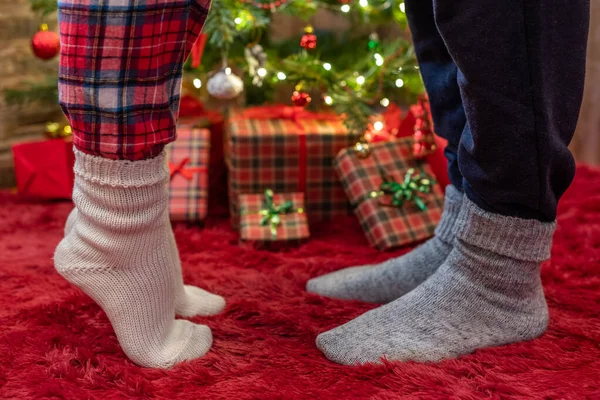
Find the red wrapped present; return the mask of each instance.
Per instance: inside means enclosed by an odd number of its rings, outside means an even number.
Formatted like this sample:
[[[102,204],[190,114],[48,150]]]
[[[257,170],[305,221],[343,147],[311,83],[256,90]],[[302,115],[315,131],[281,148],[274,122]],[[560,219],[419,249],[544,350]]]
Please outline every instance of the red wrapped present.
[[[365,157],[357,153],[354,148],[342,150],[336,160],[335,164],[346,192],[365,232],[370,243],[381,250],[409,244],[425,239],[433,235],[436,226],[440,219],[443,207],[443,194],[439,184],[433,181],[431,168],[426,162],[415,158],[412,151],[412,138],[404,138],[394,141],[371,144],[369,155]]]
[[[239,223],[239,210],[238,199],[240,194],[260,193],[269,188],[279,193],[301,192],[305,194],[307,216],[312,221],[326,219],[336,215],[347,214],[349,210],[347,198],[333,168],[333,161],[340,150],[356,143],[360,136],[349,134],[340,117],[330,113],[313,113],[302,108],[276,105],[251,108],[231,118],[228,129],[227,154],[229,168],[230,209],[234,226]]]
[[[238,196],[241,214],[240,221],[240,231],[241,239],[247,241],[267,242],[276,241],[294,241],[304,239],[310,236],[307,217],[304,208],[304,193],[275,194],[270,190],[266,190],[264,194],[246,194]]]
[[[71,141],[62,139],[51,139],[42,141],[17,144],[12,147],[18,192],[24,195],[48,199],[71,199],[74,182],[74,158],[73,145]]]
[[[209,192],[208,205],[209,214],[216,216],[228,215],[228,205],[227,170],[224,153],[224,118],[222,114],[216,111],[206,110],[202,102],[195,97],[188,95],[184,95],[181,99],[180,110],[179,114],[180,118],[180,125],[188,127],[191,123],[210,130],[210,153],[208,169],[208,188]]]
[[[193,120],[180,122],[177,127],[178,140],[166,146],[167,156],[171,178],[169,192],[169,207],[170,217],[172,221],[196,223],[204,220],[207,214],[208,204],[208,173],[210,138],[210,131],[195,124]]]

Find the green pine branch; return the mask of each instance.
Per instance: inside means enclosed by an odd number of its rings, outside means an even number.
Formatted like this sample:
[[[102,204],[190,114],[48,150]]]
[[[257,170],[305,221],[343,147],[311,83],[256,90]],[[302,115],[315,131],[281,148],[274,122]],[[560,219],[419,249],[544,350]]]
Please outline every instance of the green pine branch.
[[[57,11],[57,0],[30,0],[31,7],[32,11],[39,13],[43,16],[47,16]]]
[[[24,83],[20,89],[4,89],[3,93],[6,104],[10,106],[21,106],[33,103],[36,103],[48,105],[56,105],[58,96],[57,79],[53,78],[41,83],[29,82]]]

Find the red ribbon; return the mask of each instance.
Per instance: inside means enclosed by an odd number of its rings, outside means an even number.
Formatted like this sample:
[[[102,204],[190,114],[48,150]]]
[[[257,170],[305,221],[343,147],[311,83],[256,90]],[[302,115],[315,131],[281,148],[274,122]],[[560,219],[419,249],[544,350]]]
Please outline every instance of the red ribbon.
[[[279,119],[288,120],[294,122],[298,129],[297,133],[299,142],[299,161],[298,192],[305,192],[306,188],[307,174],[307,147],[306,136],[307,132],[301,121],[308,120],[335,121],[341,121],[340,115],[328,112],[322,112],[320,113],[308,111],[303,107],[294,107],[282,105],[274,105],[270,106],[259,106],[246,109],[240,116],[240,118],[249,119]]]
[[[201,172],[206,172],[208,168],[204,167],[186,168],[184,167],[190,162],[190,158],[186,157],[178,164],[169,163],[170,177],[171,181],[175,175],[179,174],[185,178],[190,182],[194,174]]]
[[[191,51],[191,60],[192,58],[191,64],[192,68],[197,68],[201,65],[202,56],[204,52],[205,45],[207,41],[207,34],[200,34],[194,44]]]

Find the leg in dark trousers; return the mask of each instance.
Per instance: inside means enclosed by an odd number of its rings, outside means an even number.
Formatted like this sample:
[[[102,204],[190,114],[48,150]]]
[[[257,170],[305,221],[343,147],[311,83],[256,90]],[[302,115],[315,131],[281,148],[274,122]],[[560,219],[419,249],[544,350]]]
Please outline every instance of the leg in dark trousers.
[[[573,180],[574,161],[567,147],[574,131],[582,97],[589,10],[588,0],[565,1],[433,0],[433,21],[454,64],[466,121],[458,146],[458,164],[465,193],[453,230],[456,238],[452,250],[441,266],[422,284],[402,297],[318,336],[317,345],[330,360],[344,364],[378,362],[382,357],[393,360],[436,361],[460,356],[482,348],[533,339],[546,332],[549,317],[540,277],[540,264],[549,258],[558,200]],[[447,101],[454,85],[448,75],[453,67],[433,34],[431,16],[424,19],[426,5],[414,2],[407,8],[438,132],[452,139],[447,122],[453,119],[457,104]],[[422,32],[427,32],[432,41],[423,40]],[[452,147],[448,153],[452,169]]]
[[[416,53],[424,83],[429,96],[431,111],[436,133],[448,141],[445,153],[448,163],[448,170],[450,181],[458,190],[462,191],[463,178],[458,165],[458,148],[461,136],[466,124],[466,118],[457,79],[457,66],[448,51],[435,23],[433,5],[432,1],[414,0],[405,1],[407,15]]]

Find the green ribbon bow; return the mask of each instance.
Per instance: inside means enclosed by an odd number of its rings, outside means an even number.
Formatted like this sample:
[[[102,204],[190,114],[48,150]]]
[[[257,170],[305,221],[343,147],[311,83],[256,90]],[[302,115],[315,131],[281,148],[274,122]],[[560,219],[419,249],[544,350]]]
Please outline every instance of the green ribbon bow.
[[[265,190],[265,204],[266,208],[260,210],[259,214],[263,216],[261,222],[261,226],[270,226],[271,235],[275,238],[277,237],[277,228],[281,223],[281,219],[280,215],[284,214],[288,214],[294,211],[293,208],[293,202],[289,200],[278,206],[274,204],[273,199],[274,192],[270,189]]]
[[[379,192],[371,192],[372,197],[379,197],[383,195],[392,195],[392,205],[396,207],[401,207],[405,204],[403,203],[412,201],[421,211],[425,211],[428,208],[419,196],[419,193],[430,193],[432,188],[435,183],[426,173],[415,174],[415,168],[411,168],[405,173],[404,181],[400,183],[393,180],[387,179],[381,184]]]

